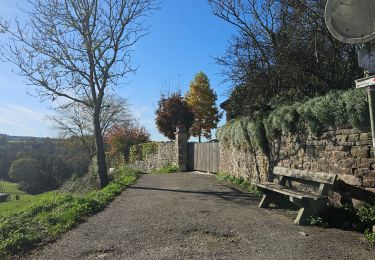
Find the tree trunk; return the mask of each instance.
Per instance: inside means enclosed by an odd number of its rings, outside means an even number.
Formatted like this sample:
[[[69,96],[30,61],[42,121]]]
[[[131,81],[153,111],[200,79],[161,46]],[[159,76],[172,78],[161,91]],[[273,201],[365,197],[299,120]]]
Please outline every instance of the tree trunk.
[[[127,166],[129,164],[130,150],[129,148],[125,148],[123,151],[124,161]]]
[[[201,143],[201,135],[198,136],[199,143]]]
[[[104,144],[102,133],[100,125],[100,121],[99,114],[100,116],[100,111],[95,111],[94,114],[94,129],[96,146],[98,170],[98,174],[100,185],[101,188],[105,187],[108,183],[108,177],[107,170],[105,153]],[[97,110],[99,109],[94,109]]]

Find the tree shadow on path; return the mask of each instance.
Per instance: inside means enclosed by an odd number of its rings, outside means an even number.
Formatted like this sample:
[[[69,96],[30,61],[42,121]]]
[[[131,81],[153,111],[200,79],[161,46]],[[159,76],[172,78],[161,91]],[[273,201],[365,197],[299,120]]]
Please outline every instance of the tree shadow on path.
[[[259,202],[259,198],[253,194],[247,193],[233,187],[225,185],[222,186],[231,190],[229,191],[215,191],[193,190],[171,189],[161,188],[136,186],[132,186],[127,189],[147,190],[154,191],[169,192],[182,193],[195,194],[207,196],[212,196],[217,197],[226,201],[244,205],[257,205]]]

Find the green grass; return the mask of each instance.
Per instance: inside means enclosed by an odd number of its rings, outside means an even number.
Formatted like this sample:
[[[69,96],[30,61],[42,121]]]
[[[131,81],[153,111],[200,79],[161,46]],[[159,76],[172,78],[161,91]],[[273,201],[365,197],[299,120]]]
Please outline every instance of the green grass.
[[[179,172],[180,170],[178,166],[174,165],[168,165],[158,169],[154,172],[152,173],[160,173],[164,174],[171,173]]]
[[[13,255],[26,252],[40,242],[55,239],[68,230],[74,227],[85,220],[89,216],[102,210],[117,196],[137,179],[138,172],[124,167],[120,167],[116,179],[104,188],[87,193],[83,195],[79,194],[52,192],[45,193],[37,196],[33,202],[29,205],[20,210],[14,210],[11,215],[4,216],[0,216],[0,259],[9,258]]]
[[[19,210],[28,205],[38,197],[40,195],[32,195],[27,193],[23,191],[18,188],[18,184],[4,181],[0,181],[1,192],[8,193],[10,194],[10,200],[6,202],[0,203],[0,216],[5,216],[11,214],[14,210]],[[15,199],[16,195],[18,195],[20,199],[18,200]]]
[[[236,177],[227,173],[222,173],[224,172],[217,174],[217,179],[222,182],[227,181],[242,189],[246,190],[247,192],[252,193],[259,197],[260,197],[263,195],[261,191],[259,191],[255,185],[241,177]]]

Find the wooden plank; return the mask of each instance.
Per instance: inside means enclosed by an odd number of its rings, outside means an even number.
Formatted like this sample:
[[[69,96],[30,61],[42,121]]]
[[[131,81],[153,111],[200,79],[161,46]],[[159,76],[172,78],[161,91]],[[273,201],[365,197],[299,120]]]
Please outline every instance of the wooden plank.
[[[194,170],[210,172],[219,172],[220,160],[220,149],[219,143],[188,143],[188,167],[190,170]]]
[[[327,198],[327,196],[319,195],[302,191],[286,188],[287,187],[278,184],[272,183],[263,183],[261,184],[256,184],[258,187],[269,190],[286,195],[301,199],[307,198],[312,199],[323,199]]]
[[[326,173],[322,172],[316,172],[304,170],[286,168],[282,167],[274,167],[273,173],[276,175],[280,175],[298,179],[300,179],[317,182],[322,183],[330,184],[333,185],[337,179],[337,175],[335,174]]]
[[[215,162],[214,167],[214,172],[217,173],[220,171],[220,147],[219,143],[215,143],[214,148],[215,146],[214,153]]]

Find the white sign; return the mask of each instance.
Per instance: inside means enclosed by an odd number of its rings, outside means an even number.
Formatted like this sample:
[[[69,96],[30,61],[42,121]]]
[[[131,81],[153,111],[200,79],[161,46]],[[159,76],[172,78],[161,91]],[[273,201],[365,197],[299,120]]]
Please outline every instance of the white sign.
[[[357,88],[362,88],[366,87],[375,86],[375,76],[371,76],[369,77],[356,80],[355,79],[356,87]]]

